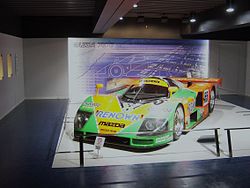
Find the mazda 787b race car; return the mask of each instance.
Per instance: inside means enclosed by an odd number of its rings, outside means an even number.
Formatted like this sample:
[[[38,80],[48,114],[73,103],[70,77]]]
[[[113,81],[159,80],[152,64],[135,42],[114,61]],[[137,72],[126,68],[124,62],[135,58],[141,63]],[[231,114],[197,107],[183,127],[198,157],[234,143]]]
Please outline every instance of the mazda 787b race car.
[[[139,79],[130,79],[130,83],[126,77],[126,82],[131,84],[110,94],[99,94],[99,90],[103,84],[96,84],[97,91],[95,95],[87,97],[78,110],[74,122],[74,139],[77,140],[82,136],[85,141],[93,140],[98,136],[102,136],[106,138],[105,143],[120,145],[136,148],[151,148],[161,146],[178,139],[184,131],[188,131],[194,127],[207,117],[214,109],[216,96],[215,89],[215,84],[221,84],[221,79],[211,78],[172,78],[150,77]]]

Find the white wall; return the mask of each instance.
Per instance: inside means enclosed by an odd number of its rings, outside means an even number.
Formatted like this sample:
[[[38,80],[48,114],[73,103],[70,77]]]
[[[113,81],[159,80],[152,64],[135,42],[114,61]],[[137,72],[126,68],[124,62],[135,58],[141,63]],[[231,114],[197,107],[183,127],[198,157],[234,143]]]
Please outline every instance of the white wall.
[[[246,79],[245,88],[246,86],[245,94],[249,96],[250,96],[250,41],[248,41],[247,44],[247,53],[246,68]]]
[[[68,89],[68,38],[58,39],[23,39],[0,33],[0,51],[3,55],[5,79],[0,82],[0,119],[3,117],[25,99],[69,98]],[[210,41],[210,53],[209,57],[210,61],[209,70],[209,76],[214,77],[219,77],[221,69],[225,69],[230,74],[226,75],[237,80],[238,85],[236,90],[230,93],[246,94],[250,96],[250,42],[226,41]],[[11,79],[7,78],[6,57],[8,52],[12,53],[13,57],[16,53],[17,65],[17,72],[14,71],[14,75]],[[222,61],[227,60],[233,63],[227,58],[237,59],[237,70],[231,70],[229,66],[222,66]],[[226,49],[229,49],[233,53],[227,54],[227,53]]]
[[[24,46],[25,92],[25,98],[30,99],[57,98],[69,98],[68,89],[68,48],[67,50],[68,41],[65,37],[64,39],[24,39]],[[245,94],[247,89],[250,94],[250,86],[248,86],[250,81],[250,76],[248,76],[250,72],[250,61],[248,57],[248,73],[246,73],[246,61],[247,57],[246,52],[248,43],[240,41],[210,41],[209,68],[209,77],[222,77],[221,73],[226,74],[220,92],[220,94],[230,93]],[[247,76],[248,82],[244,81]],[[229,83],[234,82],[234,85]]]
[[[24,100],[24,88],[23,67],[23,43],[21,38],[16,37],[0,33],[0,54],[1,52],[3,56],[4,70],[4,79],[0,81],[0,119],[4,117],[6,115],[13,109],[21,102]],[[8,79],[7,75],[7,53],[11,53],[13,58],[13,77]]]
[[[68,38],[56,39],[40,39],[24,39],[24,63],[25,95],[25,99],[51,99],[68,98],[68,42]]]
[[[247,44],[246,42],[238,41],[210,41],[209,67],[209,77],[220,77],[223,79],[221,89],[219,90],[220,94],[239,94],[244,95],[246,86],[245,81],[246,74]]]

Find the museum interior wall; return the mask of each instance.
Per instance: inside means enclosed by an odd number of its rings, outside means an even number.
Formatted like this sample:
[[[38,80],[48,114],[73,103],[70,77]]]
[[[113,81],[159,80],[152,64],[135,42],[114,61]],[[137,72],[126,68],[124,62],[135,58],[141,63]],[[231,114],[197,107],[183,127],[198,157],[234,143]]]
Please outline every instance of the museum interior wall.
[[[220,94],[239,94],[244,95],[246,94],[245,87],[246,87],[245,82],[246,73],[247,51],[247,43],[243,41],[218,41],[210,40],[210,45],[209,56],[210,58],[209,63],[209,76],[214,77],[218,77],[223,78],[223,84],[220,90]]]
[[[68,78],[67,51],[67,39],[24,39],[24,50],[25,72],[25,94],[26,98],[68,98],[68,83],[67,76]],[[240,41],[210,41],[209,57],[209,77],[223,77],[227,79],[227,81],[224,80],[222,89],[219,93],[224,94],[231,93],[244,95],[246,86],[245,82],[246,70],[246,57],[247,43]]]
[[[25,73],[24,71],[25,85],[25,99],[55,99],[68,98],[68,57],[67,38],[55,38],[53,39],[24,39],[24,65]]]
[[[2,117],[23,100],[25,95],[25,99],[56,99],[69,98],[68,89],[68,38],[37,38],[23,39],[3,34],[1,34],[1,48],[2,53],[6,53],[7,48],[12,49],[17,53],[19,70],[18,71],[18,75],[12,79],[5,78],[0,83],[1,104],[3,104],[5,108],[1,108],[0,117]],[[225,77],[230,80],[226,82],[224,78],[223,87],[220,93],[225,93],[250,94],[250,88],[249,84],[250,80],[250,46],[249,42],[235,41],[210,41],[209,57],[209,76],[214,77]],[[22,65],[24,67],[24,74]]]
[[[142,23],[138,22],[133,18],[126,18],[126,20],[118,22],[105,33],[104,33],[103,37],[108,38],[160,38],[175,39],[179,39],[182,37],[180,36],[182,25],[181,20],[171,19],[166,22],[168,23],[161,23],[159,19],[150,18],[145,18],[145,19]]]
[[[245,94],[249,96],[250,96],[250,43],[248,40],[247,45],[247,53],[246,68],[246,81],[245,85],[246,89]]]
[[[2,80],[0,80],[0,119],[4,117],[6,115],[13,109],[21,102],[24,100],[24,88],[23,65],[23,42],[22,38],[20,38],[0,33],[0,52],[2,55],[4,76]],[[7,59],[12,65],[12,74],[8,76],[7,71],[8,73],[7,66]],[[9,56],[8,58],[6,57]]]

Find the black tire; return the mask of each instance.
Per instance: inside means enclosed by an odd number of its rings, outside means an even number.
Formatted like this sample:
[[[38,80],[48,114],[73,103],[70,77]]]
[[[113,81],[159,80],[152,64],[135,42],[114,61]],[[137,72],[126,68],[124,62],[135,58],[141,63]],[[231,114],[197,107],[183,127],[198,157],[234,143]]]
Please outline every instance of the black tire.
[[[215,88],[213,87],[210,93],[209,109],[209,113],[213,112],[215,105],[215,101],[216,97]]]
[[[175,111],[174,118],[173,133],[173,140],[175,141],[179,139],[182,133],[182,131],[184,128],[185,119],[184,110],[182,106],[182,105],[179,104],[176,109]],[[179,125],[176,124],[179,123]],[[179,120],[177,119],[180,118]]]

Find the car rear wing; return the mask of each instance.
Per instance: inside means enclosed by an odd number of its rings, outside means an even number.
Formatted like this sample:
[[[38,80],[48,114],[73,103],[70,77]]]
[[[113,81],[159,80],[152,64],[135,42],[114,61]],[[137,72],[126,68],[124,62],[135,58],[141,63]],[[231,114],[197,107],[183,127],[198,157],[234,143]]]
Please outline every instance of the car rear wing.
[[[221,85],[222,83],[222,79],[220,78],[192,78],[178,77],[174,77],[171,79],[175,80],[185,83],[209,83]]]

